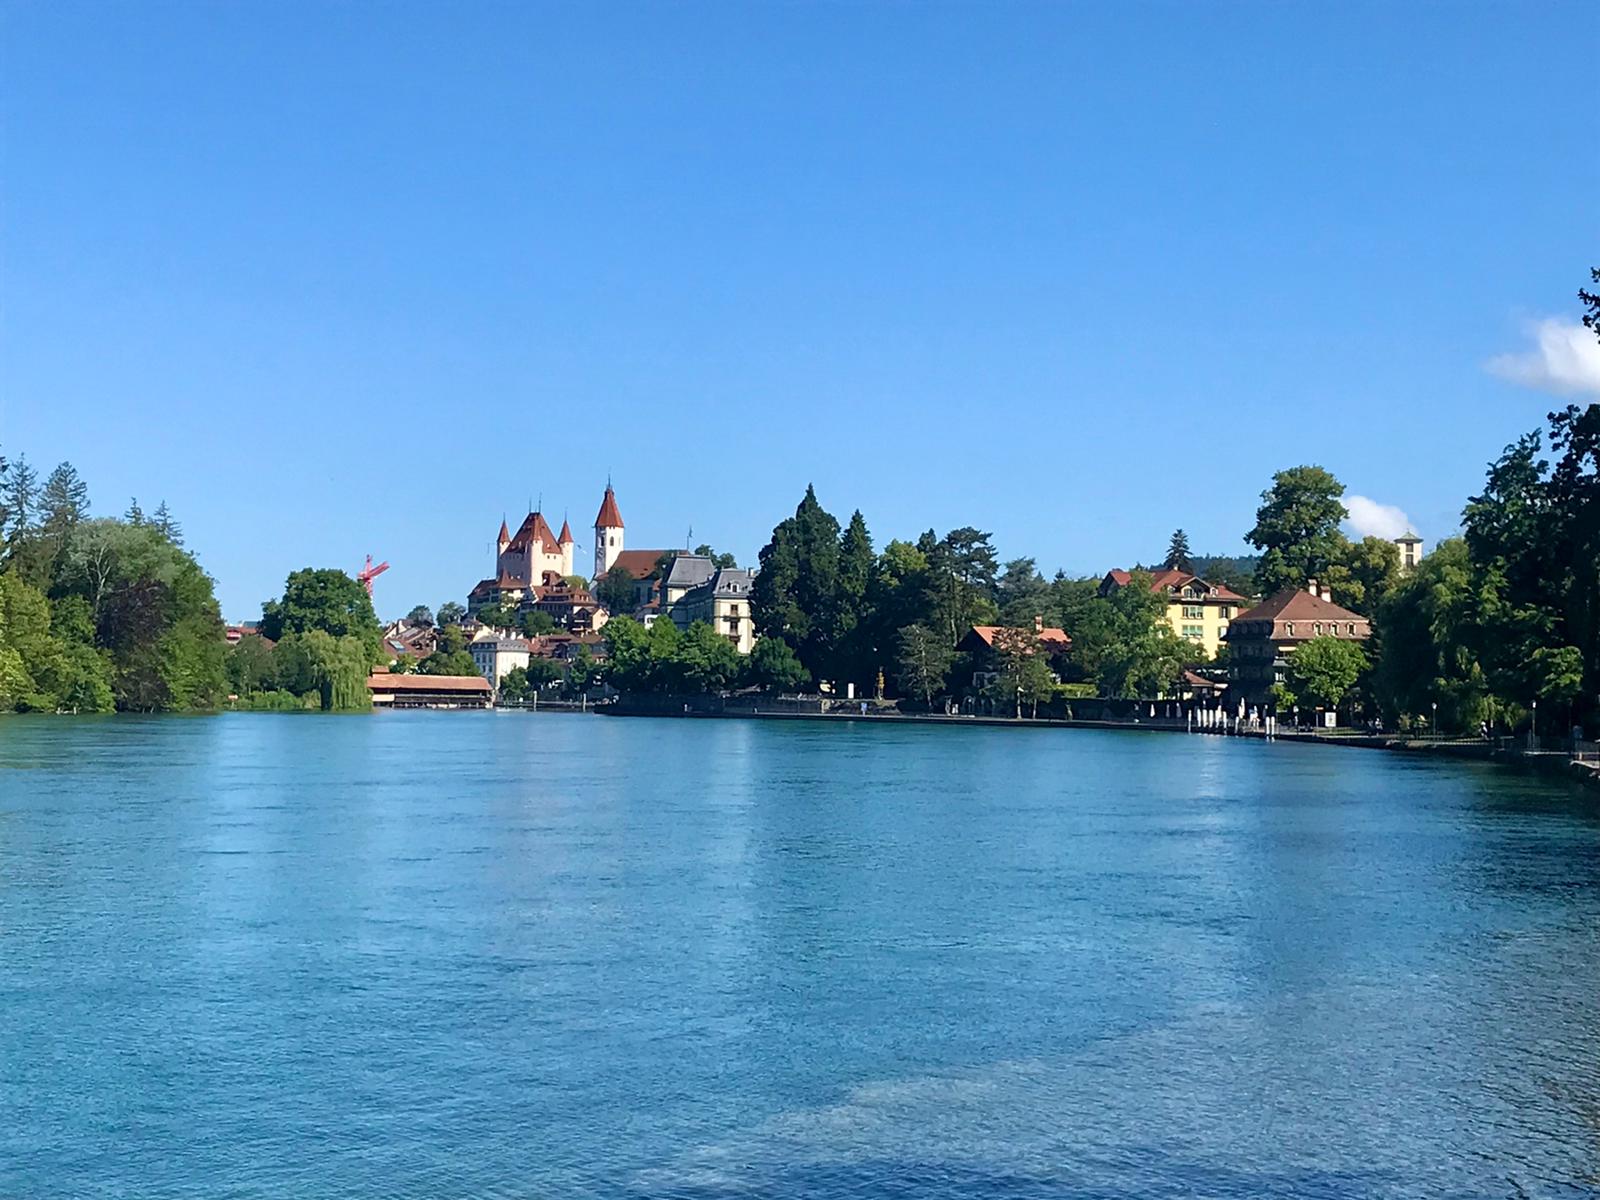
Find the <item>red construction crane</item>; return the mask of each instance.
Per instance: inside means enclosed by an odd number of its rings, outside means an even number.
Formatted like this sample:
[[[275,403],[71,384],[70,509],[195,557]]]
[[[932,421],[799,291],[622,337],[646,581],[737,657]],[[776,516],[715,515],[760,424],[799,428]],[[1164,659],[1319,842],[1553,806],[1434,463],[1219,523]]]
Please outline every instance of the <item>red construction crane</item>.
[[[357,573],[356,577],[364,586],[369,596],[373,595],[373,580],[389,568],[390,564],[386,561],[374,566],[372,556],[368,554],[365,561],[365,567]]]

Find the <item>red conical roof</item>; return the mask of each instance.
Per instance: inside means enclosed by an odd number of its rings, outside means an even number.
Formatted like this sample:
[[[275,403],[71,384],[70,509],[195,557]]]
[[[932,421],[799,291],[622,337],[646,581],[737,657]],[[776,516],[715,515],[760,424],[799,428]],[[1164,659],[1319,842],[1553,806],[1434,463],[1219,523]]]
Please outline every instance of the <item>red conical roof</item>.
[[[623,528],[623,523],[612,486],[607,485],[605,495],[595,522],[595,528]]]
[[[504,544],[510,540],[510,533],[505,520],[503,519],[498,538],[499,543]]]
[[[571,532],[569,523],[564,519],[563,526],[558,539],[558,544],[569,544],[575,541]]]

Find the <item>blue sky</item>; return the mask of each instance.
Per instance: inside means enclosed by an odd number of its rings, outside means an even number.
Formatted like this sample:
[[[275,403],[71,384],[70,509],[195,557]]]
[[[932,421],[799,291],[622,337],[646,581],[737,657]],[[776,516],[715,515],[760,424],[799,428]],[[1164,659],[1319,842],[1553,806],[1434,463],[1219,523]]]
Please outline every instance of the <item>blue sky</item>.
[[[387,558],[380,612],[460,597],[486,570],[493,531],[540,494],[553,521],[569,512],[583,545],[610,472],[635,547],[707,540],[750,561],[809,482],[841,518],[860,506],[877,541],[970,523],[993,532],[1000,552],[1083,574],[1157,555],[1180,524],[1198,551],[1235,553],[1273,469],[1318,461],[1376,505],[1398,506],[1427,538],[1448,532],[1487,460],[1567,392],[1600,391],[1600,361],[1568,333],[1589,265],[1600,265],[1600,113],[1592,103],[1600,14],[1591,4],[978,5],[50,4],[0,3],[0,450],[78,465],[101,512],[167,499],[235,619],[253,616],[291,568]]]

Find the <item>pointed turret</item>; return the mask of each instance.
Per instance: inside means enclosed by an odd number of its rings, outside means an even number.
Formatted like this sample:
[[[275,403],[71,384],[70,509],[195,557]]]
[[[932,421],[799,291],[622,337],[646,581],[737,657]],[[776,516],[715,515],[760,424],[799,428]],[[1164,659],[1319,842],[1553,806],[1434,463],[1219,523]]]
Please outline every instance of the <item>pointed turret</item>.
[[[558,538],[558,544],[566,545],[573,544],[575,540],[570,529],[569,523],[564,519],[563,526]]]
[[[616,501],[614,490],[608,483],[600,509],[595,522],[595,529],[622,529],[624,524]]]
[[[505,519],[503,518],[498,537],[498,547],[502,550],[506,547],[510,540],[510,533]]]
[[[623,523],[613,489],[608,478],[604,497],[595,521],[594,536],[593,572],[596,579],[605,575],[623,549],[624,541]]]

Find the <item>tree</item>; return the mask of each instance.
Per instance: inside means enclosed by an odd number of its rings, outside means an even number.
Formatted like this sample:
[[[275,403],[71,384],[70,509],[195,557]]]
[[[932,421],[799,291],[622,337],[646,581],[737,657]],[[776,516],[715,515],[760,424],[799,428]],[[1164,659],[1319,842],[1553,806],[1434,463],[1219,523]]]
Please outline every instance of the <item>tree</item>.
[[[145,523],[145,515],[136,497],[132,497],[124,515],[123,520],[127,523],[133,525],[141,525]]]
[[[11,463],[5,477],[4,506],[9,522],[3,532],[8,541],[14,545],[33,531],[37,522],[39,500],[37,474],[23,454]]]
[[[839,682],[854,682],[859,688],[869,689],[879,668],[874,650],[875,633],[870,595],[875,563],[875,557],[868,528],[860,511],[856,509],[840,538],[836,593],[834,603],[834,663],[830,674]]]
[[[325,632],[335,639],[353,635],[367,646],[369,661],[380,661],[381,630],[370,599],[363,585],[342,570],[304,568],[288,575],[282,600],[264,603],[261,630],[263,636],[275,641],[289,633]]]
[[[788,641],[811,676],[824,679],[835,664],[836,614],[841,533],[838,522],[821,507],[810,485],[794,515],[780,523],[760,555],[760,568],[750,594],[755,627],[761,637],[780,637]]]
[[[454,601],[448,601],[438,607],[436,614],[436,625],[441,628],[451,625],[458,625],[468,615],[464,606]]]
[[[226,667],[231,690],[236,696],[247,697],[263,691],[272,690],[277,682],[272,649],[261,636],[247,635],[239,639],[228,651]]]
[[[770,695],[795,691],[805,686],[811,678],[791,648],[782,638],[763,638],[757,641],[746,664],[746,675],[748,682]]]
[[[158,506],[153,515],[151,523],[160,533],[175,545],[181,546],[183,542],[182,528],[172,515],[164,498]]]
[[[424,628],[432,628],[434,624],[434,616],[432,612],[426,605],[418,604],[408,613],[405,619],[409,625]]]
[[[1349,578],[1344,585],[1345,598],[1340,602],[1361,612],[1374,613],[1401,579],[1400,552],[1394,542],[1373,536],[1367,536],[1350,547],[1346,563]]]
[[[1368,665],[1367,655],[1358,642],[1325,636],[1311,639],[1298,647],[1289,660],[1289,684],[1297,698],[1334,710],[1344,701]]]
[[[554,632],[557,628],[557,622],[549,613],[536,609],[528,609],[519,614],[518,627],[525,637],[534,638]]]
[[[954,649],[945,639],[941,631],[936,631],[919,622],[900,630],[897,661],[897,683],[905,694],[921,697],[926,707],[932,709],[934,697],[944,693],[947,677],[955,657]]]
[[[1468,729],[1495,717],[1495,703],[1479,642],[1486,599],[1493,604],[1462,538],[1444,540],[1387,594],[1376,609],[1372,647],[1376,662],[1372,679],[1374,695],[1389,723],[1436,712],[1442,728]]]
[[[1087,613],[1081,626],[1074,633],[1073,655],[1081,662],[1094,663],[1093,677],[1106,695],[1124,698],[1153,698],[1173,692],[1185,668],[1205,660],[1205,648],[1176,634],[1166,617],[1167,596],[1153,589],[1150,574],[1135,570],[1127,584],[1114,589]]]
[[[1050,614],[1047,619],[1054,620],[1053,603],[1050,586],[1038,572],[1035,558],[1025,557],[1008,561],[1003,567],[997,580],[997,595],[1000,622],[1005,625],[1021,627],[1032,624],[1034,617]]]
[[[713,566],[718,569],[731,569],[737,566],[736,557],[730,553],[718,553],[708,544],[700,544],[692,551],[695,555],[711,559]]]
[[[300,636],[309,663],[312,683],[318,694],[322,711],[359,711],[371,708],[371,694],[366,684],[369,659],[368,651],[361,638],[351,635],[335,637],[321,629],[313,629]]]
[[[1180,527],[1172,534],[1164,564],[1168,568],[1192,573],[1194,568],[1188,539],[1184,530]]]
[[[40,526],[45,533],[58,541],[63,540],[73,527],[88,516],[89,503],[87,486],[70,462],[62,462],[51,472],[39,496]]]
[[[614,564],[594,586],[593,594],[598,602],[612,615],[625,615],[631,613],[635,607],[636,585],[633,575],[627,568]]]
[[[1041,640],[1031,626],[1004,627],[995,634],[994,649],[1000,669],[991,687],[992,695],[1015,704],[1015,716],[1020,720],[1022,703],[1031,703],[1032,715],[1036,718],[1038,702],[1051,694],[1056,682],[1048,665]]]
[[[1312,577],[1335,588],[1348,575],[1343,563],[1348,555],[1348,543],[1338,527],[1348,514],[1341,500],[1345,487],[1323,467],[1306,465],[1275,473],[1272,486],[1263,492],[1255,526],[1245,537],[1263,553],[1256,570],[1256,587],[1268,596],[1286,587],[1303,587]]]
[[[419,673],[432,675],[469,676],[479,674],[477,666],[470,652],[461,649],[448,650],[442,646],[424,658],[418,666]]]

